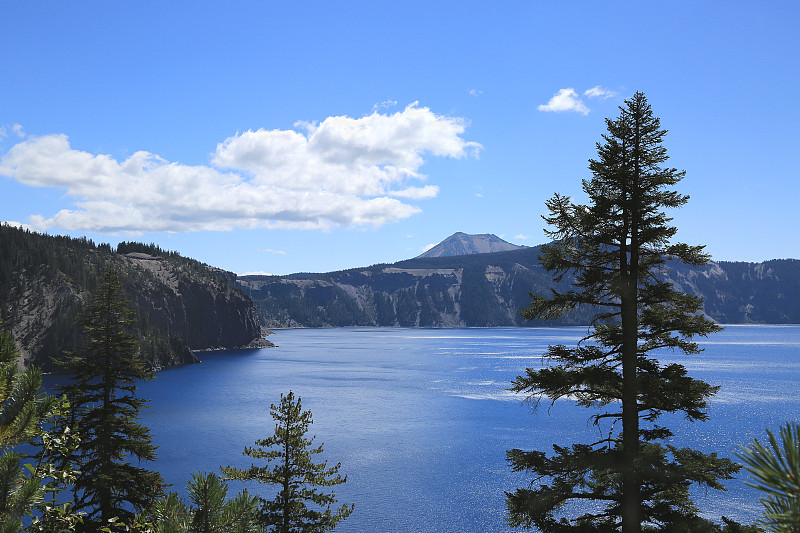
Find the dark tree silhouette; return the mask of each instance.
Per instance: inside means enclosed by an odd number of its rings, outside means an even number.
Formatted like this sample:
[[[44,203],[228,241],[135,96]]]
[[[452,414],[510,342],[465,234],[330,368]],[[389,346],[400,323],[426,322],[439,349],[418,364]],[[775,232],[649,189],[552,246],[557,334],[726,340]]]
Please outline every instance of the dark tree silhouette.
[[[227,478],[245,481],[249,480],[278,485],[279,491],[274,500],[263,500],[258,520],[262,526],[276,533],[320,533],[332,529],[352,512],[354,506],[345,504],[337,509],[331,508],[337,501],[334,494],[321,491],[317,487],[328,487],[346,482],[346,477],[339,476],[340,463],[329,468],[326,462],[313,463],[313,456],[323,452],[323,446],[312,447],[314,438],[305,437],[312,420],[311,411],[302,411],[301,400],[290,391],[288,395],[281,395],[280,405],[271,404],[271,414],[276,423],[274,436],[256,441],[256,448],[246,447],[243,454],[258,459],[266,459],[268,463],[275,461],[274,465],[259,466],[253,465],[248,469],[239,469],[228,466],[220,468]]]
[[[140,466],[141,461],[154,461],[157,453],[148,428],[138,423],[138,413],[148,400],[136,396],[137,380],[153,379],[153,374],[139,356],[139,346],[135,335],[131,333],[133,314],[125,302],[120,282],[115,272],[109,269],[90,303],[78,319],[88,337],[89,344],[86,350],[70,355],[63,364],[74,376],[73,382],[61,388],[71,403],[81,439],[76,458],[81,468],[74,485],[75,510],[86,512],[86,529],[90,530],[114,517],[129,522],[135,513],[145,510],[162,491],[163,481],[160,474]]]
[[[727,479],[739,469],[730,460],[669,444],[670,429],[658,423],[661,414],[679,412],[692,421],[706,420],[706,402],[718,388],[688,376],[682,364],[662,364],[655,358],[659,350],[670,349],[696,355],[701,350],[692,339],[721,329],[701,315],[701,299],[677,291],[658,274],[668,260],[699,266],[709,261],[701,247],[670,243],[676,231],[663,209],[681,207],[689,198],[670,189],[684,177],[684,172],[662,166],[668,158],[662,143],[665,133],[643,94],[638,92],[623,104],[619,118],[606,120],[607,132],[597,146],[598,158],[589,162],[592,179],[582,181],[589,203],[583,206],[557,194],[546,203],[550,215],[543,217],[553,229],[547,232],[556,242],[542,248],[541,263],[559,281],[565,276],[574,276],[574,287],[563,292],[553,291],[550,297],[535,296],[522,314],[527,319],[549,319],[580,306],[598,306],[592,330],[576,347],[550,346],[546,355],[549,367],[528,370],[514,381],[512,390],[528,394],[532,401],[543,396],[551,399],[574,398],[578,404],[599,411],[591,418],[606,436],[591,444],[576,444],[571,447],[555,446],[552,457],[541,451],[509,450],[508,458],[514,470],[532,472],[539,486],[518,490],[507,497],[510,524],[537,528],[544,532],[589,531],[620,531],[635,533],[645,530],[674,531],[710,531],[716,526],[700,517],[687,492],[692,482],[722,490],[720,479]],[[572,514],[568,511],[575,502],[591,502]]]

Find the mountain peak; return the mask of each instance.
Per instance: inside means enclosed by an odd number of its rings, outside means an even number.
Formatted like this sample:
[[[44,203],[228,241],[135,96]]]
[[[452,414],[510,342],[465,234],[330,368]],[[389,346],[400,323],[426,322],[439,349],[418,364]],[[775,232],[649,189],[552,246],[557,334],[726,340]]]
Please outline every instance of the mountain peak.
[[[467,255],[515,250],[525,247],[512,244],[500,238],[493,234],[468,234],[461,232],[457,232],[417,257],[420,258]]]

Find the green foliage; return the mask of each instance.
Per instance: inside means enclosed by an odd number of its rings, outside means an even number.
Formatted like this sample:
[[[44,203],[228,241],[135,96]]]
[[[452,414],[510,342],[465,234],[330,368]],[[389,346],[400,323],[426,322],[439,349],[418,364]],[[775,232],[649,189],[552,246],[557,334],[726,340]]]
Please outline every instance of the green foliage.
[[[318,533],[332,529],[352,512],[354,506],[345,504],[338,509],[331,508],[337,501],[334,494],[321,491],[317,487],[328,487],[346,482],[346,478],[339,475],[340,463],[330,468],[326,462],[313,463],[313,456],[323,452],[323,446],[312,447],[314,437],[307,439],[305,435],[312,420],[311,411],[302,411],[301,400],[290,391],[288,395],[281,395],[280,406],[271,405],[271,415],[276,422],[275,433],[267,439],[256,440],[256,448],[246,447],[243,453],[250,457],[267,460],[267,466],[252,465],[249,469],[240,469],[228,466],[221,469],[226,478],[245,481],[254,480],[259,482],[278,485],[279,491],[274,500],[260,499],[262,503],[258,519],[261,526],[276,533]],[[268,464],[275,461],[274,467]]]
[[[103,282],[79,320],[89,339],[89,346],[84,350],[70,356],[64,361],[65,368],[73,374],[73,382],[61,388],[71,403],[74,416],[79,420],[81,441],[77,451],[80,470],[74,482],[75,510],[86,512],[87,529],[115,518],[129,523],[135,515],[129,508],[141,513],[162,491],[162,476],[137,465],[142,461],[154,461],[156,450],[148,429],[137,422],[139,410],[146,404],[146,400],[136,396],[136,381],[143,379],[152,379],[153,375],[139,357],[137,337],[130,332],[133,327],[133,314],[125,302],[119,278],[114,271],[108,269]]]
[[[767,495],[760,500],[765,507],[764,518],[760,523],[764,525],[768,531],[792,533],[800,532],[800,423],[787,423],[780,428],[780,440],[768,429],[768,446],[755,439],[737,455],[743,462],[746,468],[752,475],[755,482],[747,484],[762,491]]]
[[[530,400],[574,398],[578,405],[595,410],[591,420],[604,436],[594,443],[555,447],[552,457],[541,451],[510,450],[507,457],[514,471],[530,472],[535,477],[531,486],[506,495],[511,526],[535,527],[544,532],[578,531],[642,531],[644,526],[666,531],[712,531],[719,527],[700,517],[688,494],[693,483],[724,491],[719,479],[729,479],[739,468],[728,459],[663,443],[674,434],[658,422],[663,413],[682,413],[689,421],[705,421],[707,401],[718,389],[688,376],[682,364],[662,365],[653,355],[664,348],[694,355],[701,351],[693,339],[720,329],[701,315],[701,299],[679,292],[661,277],[667,260],[698,266],[709,260],[700,247],[669,243],[676,232],[663,210],[682,206],[689,198],[669,189],[683,178],[684,172],[662,166],[669,159],[661,142],[666,133],[641,92],[625,102],[617,119],[607,119],[607,132],[597,146],[599,159],[590,161],[591,179],[582,182],[590,203],[581,206],[558,194],[547,202],[549,214],[544,218],[553,229],[547,232],[555,241],[542,247],[541,262],[558,283],[571,278],[573,287],[552,290],[549,298],[530,293],[531,304],[520,312],[525,319],[551,319],[582,306],[597,310],[589,334],[574,348],[550,345],[544,359],[550,364],[541,369],[529,369],[512,383],[511,390],[528,395]]]
[[[0,332],[0,449],[3,453],[0,457],[0,533],[17,531],[21,528],[22,518],[42,499],[41,474],[29,472],[23,465],[23,455],[11,449],[17,445],[31,441],[42,432],[41,425],[44,419],[55,406],[55,399],[41,394],[41,371],[32,367],[21,373],[17,365],[18,352],[10,335]]]
[[[256,524],[256,514],[258,507],[258,499],[244,490],[231,500],[227,499],[228,486],[215,473],[192,473],[192,478],[187,485],[187,493],[192,506],[188,506],[176,493],[170,493],[167,497],[156,502],[153,512],[154,532],[159,533],[221,533],[225,532],[245,533],[258,530]]]
[[[63,395],[57,402],[50,414],[46,425],[48,429],[41,434],[34,443],[39,450],[35,456],[37,461],[34,469],[31,466],[32,476],[42,481],[42,498],[36,502],[31,522],[26,531],[43,533],[48,532],[75,531],[83,525],[83,513],[74,512],[72,499],[63,497],[69,494],[69,489],[75,482],[78,471],[71,460],[80,443],[79,436],[68,423],[71,419],[69,403]]]
[[[41,497],[40,480],[32,476],[26,476],[21,454],[17,452],[9,451],[0,456],[0,533],[12,533],[22,529],[22,517],[29,512]]]
[[[28,441],[38,434],[42,420],[53,407],[56,400],[41,393],[41,371],[32,367],[21,373],[16,362],[19,355],[10,336],[6,333],[0,331],[0,449],[5,450]]]

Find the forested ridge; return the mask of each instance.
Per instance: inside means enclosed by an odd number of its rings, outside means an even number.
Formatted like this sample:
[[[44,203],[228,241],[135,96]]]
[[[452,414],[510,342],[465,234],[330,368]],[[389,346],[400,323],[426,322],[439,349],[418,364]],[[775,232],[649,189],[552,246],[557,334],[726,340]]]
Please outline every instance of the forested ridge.
[[[114,250],[109,244],[96,244],[90,239],[47,235],[4,225],[0,227],[0,316],[4,329],[13,335],[25,361],[31,361],[48,370],[53,370],[52,360],[80,347],[85,340],[74,322],[90,294],[96,289],[106,269],[112,268],[118,272],[127,298],[133,303],[137,318],[137,331],[144,355],[151,366],[159,368],[197,361],[190,350],[242,346],[260,338],[260,330],[252,303],[234,284],[235,275],[149,244],[122,242]]]
[[[539,263],[541,246],[511,251],[444,257],[419,258],[328,273],[240,277],[238,283],[254,302],[262,324],[268,327],[397,326],[443,327],[452,326],[538,326],[548,324],[587,324],[593,314],[591,309],[581,307],[553,321],[525,320],[516,312],[529,302],[528,292],[546,296],[552,289],[564,288],[573,282],[569,275],[555,283]],[[757,263],[735,262],[711,262],[706,265],[695,267],[668,262],[660,273],[664,280],[672,282],[680,291],[704,298],[704,314],[718,323],[800,323],[800,261],[793,259],[778,259]]]

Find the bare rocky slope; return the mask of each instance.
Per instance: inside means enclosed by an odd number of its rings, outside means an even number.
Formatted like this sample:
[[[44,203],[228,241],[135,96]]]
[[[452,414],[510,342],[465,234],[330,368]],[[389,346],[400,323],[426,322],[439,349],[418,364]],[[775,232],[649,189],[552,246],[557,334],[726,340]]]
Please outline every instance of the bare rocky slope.
[[[512,244],[492,234],[480,234],[474,235],[461,232],[457,232],[418,256],[417,258],[442,257],[445,256],[458,256],[482,253],[489,253],[514,250],[520,249],[525,247]]]
[[[529,292],[546,295],[555,286],[549,273],[542,269],[538,261],[539,246],[503,252],[412,259],[389,265],[381,265],[323,274],[308,274],[277,277],[250,276],[237,279],[238,283],[254,302],[263,325],[270,327],[389,326],[428,327],[469,326],[479,327],[572,324],[587,324],[594,313],[593,309],[579,309],[554,322],[524,321],[517,312],[530,303]],[[698,269],[679,264],[667,264],[661,274],[683,291],[703,297],[705,315],[720,323],[800,323],[800,260],[784,259],[760,263],[712,262]],[[565,278],[559,288],[565,289],[572,280]]]
[[[192,351],[268,344],[263,339],[255,309],[249,298],[235,286],[235,275],[151,246],[129,243],[121,243],[117,254],[107,245],[96,245],[88,240],[44,235],[0,225],[0,308],[1,328],[10,332],[22,354],[22,364],[33,363],[47,370],[57,370],[53,362],[65,352],[79,349],[86,341],[74,321],[108,268],[114,268],[120,276],[127,296],[138,317],[138,329],[143,355],[154,368],[164,368],[198,361]]]

